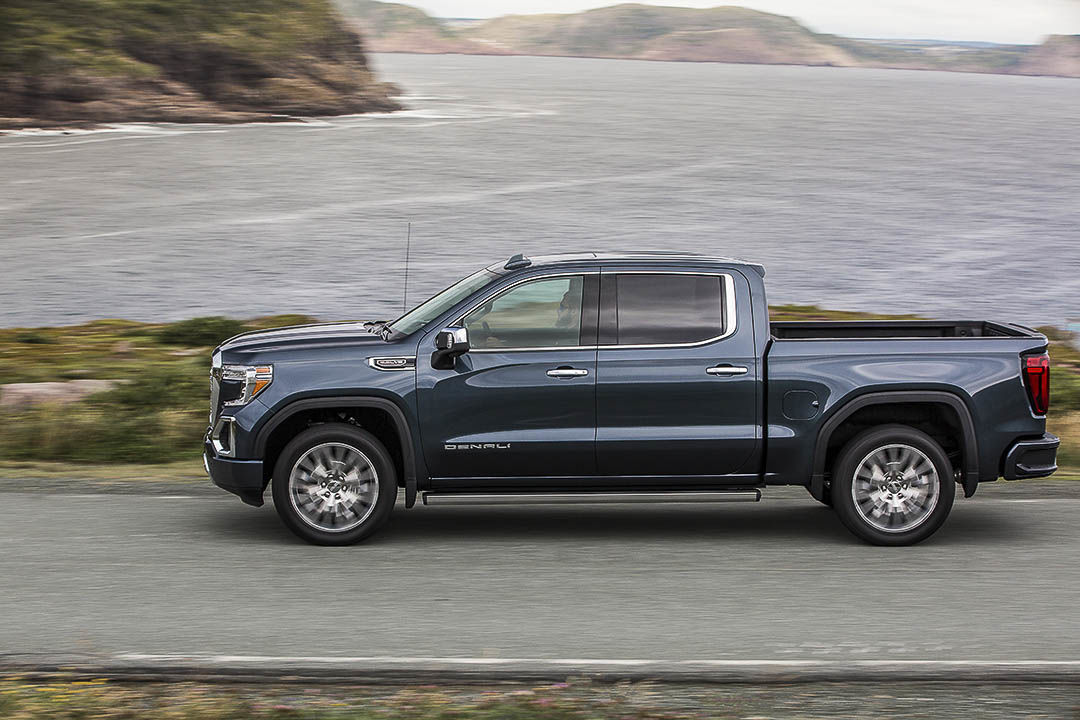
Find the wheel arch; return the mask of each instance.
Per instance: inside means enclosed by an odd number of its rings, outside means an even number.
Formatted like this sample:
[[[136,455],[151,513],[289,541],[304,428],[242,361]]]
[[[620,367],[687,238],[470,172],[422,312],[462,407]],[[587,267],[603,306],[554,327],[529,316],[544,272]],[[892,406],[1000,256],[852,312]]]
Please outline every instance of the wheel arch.
[[[965,497],[973,496],[979,481],[978,443],[973,419],[967,404],[958,395],[943,391],[916,391],[871,392],[851,399],[837,408],[821,426],[816,439],[810,487],[811,495],[820,501],[825,499],[825,478],[831,451],[835,453],[834,435],[860,412],[883,406],[935,406],[951,413],[959,429],[959,447],[962,457],[962,482]]]
[[[396,456],[400,458],[403,481],[406,493],[406,507],[412,507],[415,503],[419,475],[423,472],[421,464],[416,455],[416,447],[413,434],[404,411],[393,400],[375,396],[330,396],[296,400],[276,411],[256,433],[254,450],[258,457],[263,458],[265,471],[270,472],[274,461],[267,458],[275,431],[284,427],[290,421],[316,411],[351,410],[367,410],[384,414],[394,431],[397,441],[397,447],[388,447],[392,457]],[[386,444],[385,438],[379,438]]]

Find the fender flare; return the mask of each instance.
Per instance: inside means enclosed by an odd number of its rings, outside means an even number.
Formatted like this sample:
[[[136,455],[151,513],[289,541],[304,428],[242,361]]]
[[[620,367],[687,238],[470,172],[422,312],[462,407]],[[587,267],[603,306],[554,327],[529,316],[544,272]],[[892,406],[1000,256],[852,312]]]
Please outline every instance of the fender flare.
[[[821,426],[816,440],[810,487],[811,495],[820,500],[824,499],[824,478],[827,447],[832,434],[846,419],[863,408],[874,405],[902,403],[909,404],[944,404],[955,411],[959,419],[963,436],[964,463],[963,472],[963,487],[965,497],[971,497],[976,490],[979,480],[978,442],[969,408],[959,396],[945,391],[888,391],[870,393],[858,396],[841,405]]]
[[[416,457],[416,446],[413,440],[413,435],[404,412],[394,401],[385,398],[372,396],[331,396],[296,400],[277,410],[256,434],[255,451],[259,457],[264,457],[269,437],[277,427],[297,413],[319,408],[342,407],[356,407],[375,408],[386,412],[394,424],[399,436],[403,461],[405,492],[405,506],[410,509],[415,503],[418,484],[418,463]]]

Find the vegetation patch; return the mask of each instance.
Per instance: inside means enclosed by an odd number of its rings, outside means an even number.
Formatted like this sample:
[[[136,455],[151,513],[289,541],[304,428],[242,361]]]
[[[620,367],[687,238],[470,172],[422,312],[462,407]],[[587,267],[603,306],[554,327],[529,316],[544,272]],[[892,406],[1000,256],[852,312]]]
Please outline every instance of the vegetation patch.
[[[18,461],[38,460],[89,463],[165,463],[199,458],[207,421],[209,356],[213,346],[239,332],[313,322],[307,316],[287,315],[244,321],[225,318],[202,318],[171,324],[148,324],[122,320],[104,320],[70,327],[0,330],[0,385],[87,378],[123,380],[116,388],[67,405],[47,404],[29,408],[4,411],[0,417],[5,429],[0,436],[0,459]],[[30,332],[41,340],[28,344],[22,339]]]
[[[166,344],[197,347],[202,346],[215,346],[229,338],[243,332],[247,329],[242,321],[219,316],[195,318],[166,325],[157,332],[157,336],[160,341]]]
[[[452,688],[426,687],[414,689],[308,687],[298,688],[237,688],[183,684],[124,686],[98,680],[79,682],[30,683],[11,682],[0,684],[0,715],[8,720],[150,720],[419,720],[655,720],[679,718],[737,718],[729,692],[713,691],[690,703],[680,699],[681,693],[645,683],[604,686],[588,684],[557,683],[539,686],[497,685],[492,687]]]

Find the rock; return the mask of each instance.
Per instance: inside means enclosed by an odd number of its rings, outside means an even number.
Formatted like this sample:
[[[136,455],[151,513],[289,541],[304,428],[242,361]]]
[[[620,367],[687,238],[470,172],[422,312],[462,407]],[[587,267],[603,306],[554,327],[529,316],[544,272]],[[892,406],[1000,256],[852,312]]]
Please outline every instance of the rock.
[[[129,355],[133,353],[134,349],[134,343],[129,340],[121,340],[114,344],[111,349],[112,354],[117,355]]]
[[[83,379],[61,382],[19,383],[0,385],[0,408],[11,409],[22,409],[48,403],[67,404],[75,402],[94,394],[114,389],[122,381],[95,379]]]

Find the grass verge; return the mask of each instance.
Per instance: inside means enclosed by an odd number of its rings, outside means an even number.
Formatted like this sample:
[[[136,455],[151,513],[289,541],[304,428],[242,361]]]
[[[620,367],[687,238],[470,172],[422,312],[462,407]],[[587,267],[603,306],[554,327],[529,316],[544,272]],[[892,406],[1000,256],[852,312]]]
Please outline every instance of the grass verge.
[[[183,484],[205,484],[209,482],[200,458],[166,463],[150,464],[96,464],[48,461],[0,461],[0,479],[68,480],[73,479],[96,481],[115,485],[134,484],[151,481],[156,483]]]
[[[11,682],[0,684],[0,716],[12,720],[160,719],[166,720],[371,720],[389,718],[408,720],[595,720],[615,719],[638,720],[699,717],[720,718],[737,717],[722,703],[707,697],[701,707],[691,710],[678,701],[678,693],[659,693],[657,687],[649,684],[602,686],[562,683],[540,686],[499,685],[487,688],[349,689],[329,687],[243,688],[184,684],[124,686],[94,680],[85,682],[27,683]]]

